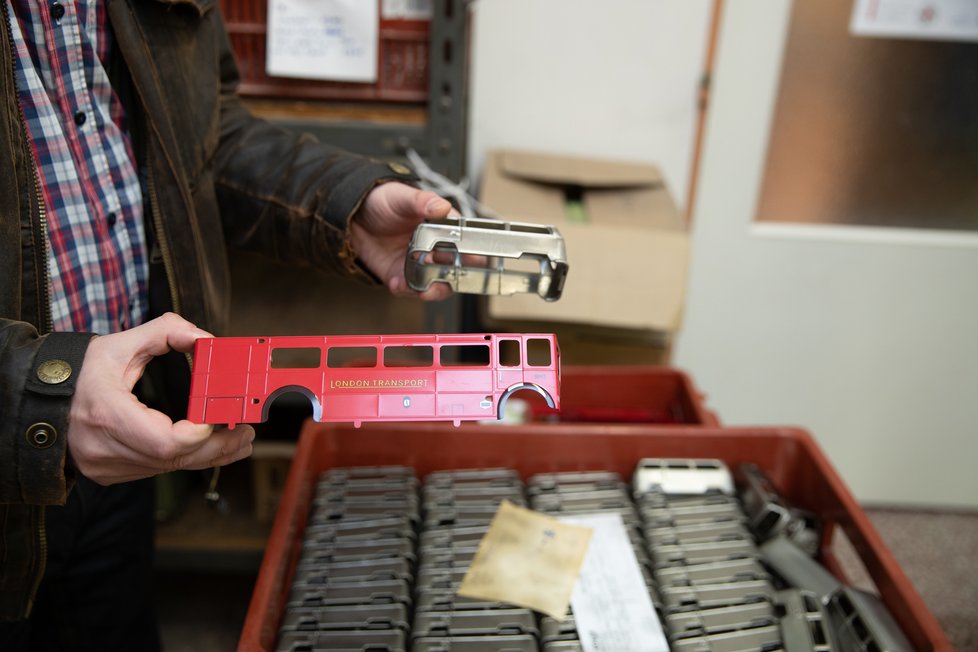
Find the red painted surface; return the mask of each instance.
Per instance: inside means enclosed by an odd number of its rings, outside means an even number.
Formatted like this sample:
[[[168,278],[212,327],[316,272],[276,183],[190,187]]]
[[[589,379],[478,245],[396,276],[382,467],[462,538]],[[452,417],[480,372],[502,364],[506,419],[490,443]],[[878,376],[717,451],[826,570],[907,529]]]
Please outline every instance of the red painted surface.
[[[316,422],[416,421],[442,420],[455,422],[499,418],[503,401],[516,391],[529,390],[541,395],[559,411],[560,354],[554,334],[452,334],[448,335],[313,336],[238,337],[198,339],[195,346],[188,419],[197,423],[221,424],[256,423],[267,420],[268,407],[281,393],[298,392],[310,399]],[[474,355],[477,362],[456,362],[450,358],[462,352]],[[507,350],[501,357],[500,346]]]

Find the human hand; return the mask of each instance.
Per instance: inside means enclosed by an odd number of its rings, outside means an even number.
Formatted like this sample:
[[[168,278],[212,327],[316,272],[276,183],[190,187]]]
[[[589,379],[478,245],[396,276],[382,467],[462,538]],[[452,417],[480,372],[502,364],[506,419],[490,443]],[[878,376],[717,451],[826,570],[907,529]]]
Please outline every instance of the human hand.
[[[195,339],[211,335],[172,312],[132,329],[116,334],[95,337],[90,343],[85,356],[70,409],[67,445],[75,467],[88,478],[103,486],[153,476],[164,472],[182,469],[201,469],[228,464],[251,455],[254,429],[242,424],[232,430],[220,429],[183,420],[174,423],[165,414],[149,408],[137,399],[132,390],[150,360],[171,350],[191,352]]]
[[[367,196],[360,210],[350,222],[350,237],[353,250],[372,273],[382,280],[391,293],[397,296],[414,296],[426,300],[439,300],[451,295],[451,290],[445,283],[436,283],[422,293],[409,289],[404,275],[405,257],[411,237],[416,227],[426,218],[442,218],[452,212],[452,206],[447,200],[430,191],[423,191],[399,182],[389,182],[378,185]]]

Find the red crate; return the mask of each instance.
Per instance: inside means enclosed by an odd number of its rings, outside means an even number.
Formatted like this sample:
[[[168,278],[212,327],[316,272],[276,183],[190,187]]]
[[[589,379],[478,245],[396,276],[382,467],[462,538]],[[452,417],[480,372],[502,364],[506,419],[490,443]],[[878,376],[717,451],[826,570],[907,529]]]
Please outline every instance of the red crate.
[[[714,426],[719,425],[718,416],[705,406],[704,397],[697,389],[689,375],[677,369],[665,366],[627,365],[592,366],[588,365],[568,365],[561,368],[561,411],[557,413],[547,407],[542,398],[526,393],[520,396],[530,404],[530,415],[537,421],[632,423]]]
[[[267,0],[220,0],[230,39],[241,76],[239,91],[241,96],[309,100],[373,102],[426,103],[428,91],[429,57],[429,20],[380,19],[379,29],[377,82],[361,83],[270,77],[266,73]]]
[[[638,458],[647,457],[720,458],[733,468],[750,461],[764,470],[787,500],[820,516],[825,529],[821,555],[821,562],[841,579],[845,578],[831,551],[832,534],[838,527],[851,542],[883,600],[917,650],[952,650],[941,628],[835,470],[807,432],[790,428],[701,428],[605,424],[569,424],[510,426],[463,425],[457,428],[440,424],[370,424],[360,428],[307,421],[301,434],[252,597],[238,648],[239,652],[273,650],[290,587],[317,475],[327,468],[369,465],[407,465],[415,468],[420,478],[434,470],[482,467],[512,467],[525,476],[543,472],[606,469],[630,477]]]

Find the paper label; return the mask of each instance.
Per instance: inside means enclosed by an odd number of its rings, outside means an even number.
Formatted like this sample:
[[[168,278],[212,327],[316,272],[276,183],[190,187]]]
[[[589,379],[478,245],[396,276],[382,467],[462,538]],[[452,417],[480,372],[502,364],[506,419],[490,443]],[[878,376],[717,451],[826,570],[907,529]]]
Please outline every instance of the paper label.
[[[266,55],[266,73],[271,76],[340,81],[373,82],[377,81],[379,24],[378,3],[355,0],[269,0],[268,9]]]
[[[561,518],[564,522],[592,529],[591,542],[571,600],[578,635],[584,652],[669,652],[669,646],[651,599],[620,514],[594,514]]]
[[[516,506],[508,501],[503,501],[479,547],[471,565],[460,586],[458,595],[503,602],[536,610],[562,620],[567,614],[571,594],[577,579],[591,536],[590,529],[560,521],[546,515]]]

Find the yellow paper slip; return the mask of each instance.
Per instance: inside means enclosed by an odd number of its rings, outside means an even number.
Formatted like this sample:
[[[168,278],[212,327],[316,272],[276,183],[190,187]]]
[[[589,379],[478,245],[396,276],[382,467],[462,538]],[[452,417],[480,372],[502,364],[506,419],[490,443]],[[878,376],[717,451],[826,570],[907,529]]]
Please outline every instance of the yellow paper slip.
[[[516,506],[508,501],[503,501],[480,544],[473,561],[460,586],[458,594],[467,597],[504,602],[536,610],[558,619],[563,619],[567,614],[571,596],[585,556],[592,533],[590,528],[568,524],[537,512]]]

